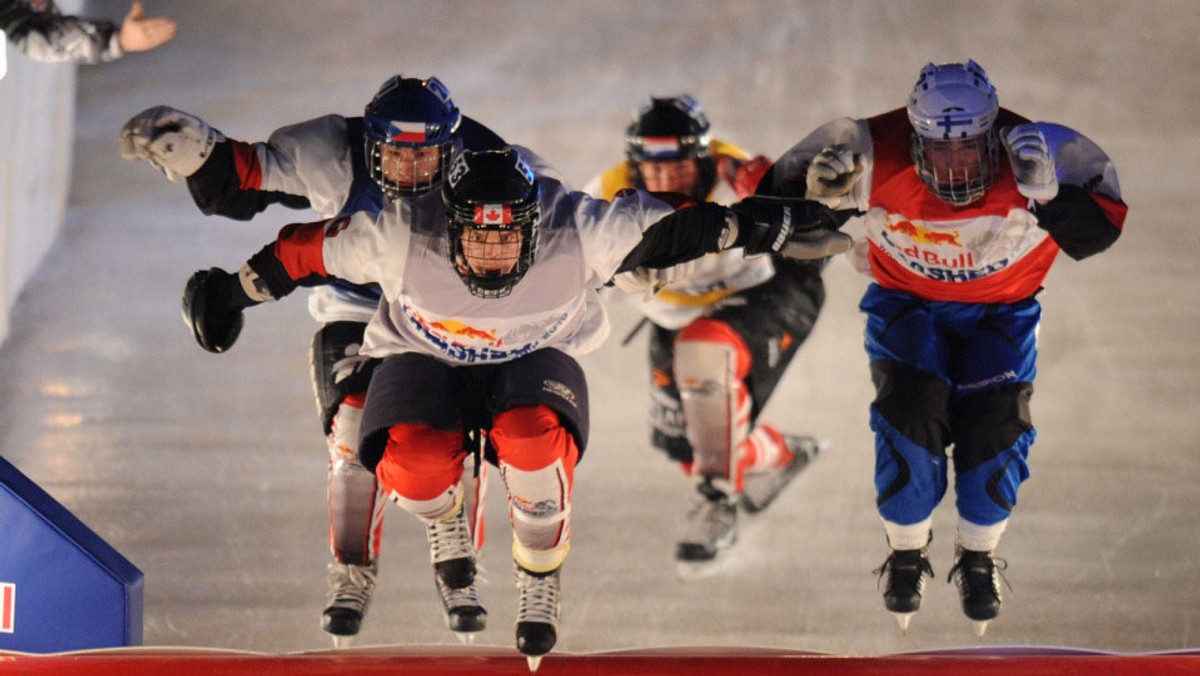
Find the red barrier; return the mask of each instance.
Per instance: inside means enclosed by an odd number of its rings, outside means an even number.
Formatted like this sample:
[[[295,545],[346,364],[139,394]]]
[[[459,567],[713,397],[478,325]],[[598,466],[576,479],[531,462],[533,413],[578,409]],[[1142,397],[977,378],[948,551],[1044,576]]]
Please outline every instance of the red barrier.
[[[552,653],[542,660],[537,676],[728,676],[847,676],[851,675],[890,676],[1075,676],[1097,674],[1108,676],[1193,676],[1200,673],[1200,651],[1139,654],[1123,654],[1053,648],[1009,647],[859,657],[781,650],[726,648],[684,648],[618,651],[586,654]],[[404,646],[286,654],[273,654],[177,648],[127,648],[42,655],[0,652],[0,676],[162,676],[226,676],[249,674],[256,676],[396,676],[447,675],[528,676],[526,660],[515,651],[494,647]]]

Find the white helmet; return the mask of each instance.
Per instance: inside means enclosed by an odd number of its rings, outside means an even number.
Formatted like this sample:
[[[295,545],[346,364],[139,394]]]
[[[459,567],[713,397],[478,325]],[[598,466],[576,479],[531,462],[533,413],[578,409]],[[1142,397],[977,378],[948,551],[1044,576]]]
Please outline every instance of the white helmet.
[[[964,63],[928,64],[922,69],[908,100],[907,113],[914,132],[911,149],[917,172],[930,190],[942,200],[955,205],[965,205],[983,196],[994,182],[999,154],[994,126],[999,109],[995,88],[990,83],[984,70],[971,59]]]

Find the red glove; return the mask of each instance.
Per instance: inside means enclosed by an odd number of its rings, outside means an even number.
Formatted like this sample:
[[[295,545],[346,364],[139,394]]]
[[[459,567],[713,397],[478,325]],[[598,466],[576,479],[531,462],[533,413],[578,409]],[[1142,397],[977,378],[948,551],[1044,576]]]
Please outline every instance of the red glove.
[[[723,179],[731,185],[739,199],[745,198],[754,194],[760,181],[772,164],[770,160],[764,156],[760,155],[748,160],[741,160],[726,156],[719,159],[718,164],[718,171]]]

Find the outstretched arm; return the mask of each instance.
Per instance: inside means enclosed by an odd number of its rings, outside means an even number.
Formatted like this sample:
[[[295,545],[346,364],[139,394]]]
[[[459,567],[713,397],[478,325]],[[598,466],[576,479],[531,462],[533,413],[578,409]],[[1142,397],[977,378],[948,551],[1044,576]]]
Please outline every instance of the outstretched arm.
[[[850,237],[837,231],[846,218],[814,201],[759,197],[750,197],[728,207],[710,203],[696,204],[676,211],[660,219],[645,232],[642,239],[624,259],[617,272],[626,272],[640,268],[665,268],[726,249],[741,248],[748,254],[776,253],[798,260],[820,259],[849,249]]]
[[[239,337],[244,321],[243,310],[252,306],[284,297],[301,285],[312,286],[331,281],[324,267],[322,245],[325,228],[345,218],[304,224],[295,224],[284,227],[276,240],[266,245],[236,273],[230,273],[220,268],[196,271],[185,286],[182,304],[183,318],[198,344],[207,351],[218,353],[227,351]]]
[[[239,220],[248,220],[272,204],[278,203],[291,208],[307,208],[310,202],[304,195],[262,190],[263,174],[255,144],[229,139],[197,116],[166,106],[154,106],[134,116],[123,126],[118,139],[119,150],[124,158],[133,161],[146,160],[157,168],[171,181],[186,179],[189,190],[197,206],[206,215],[220,215]]]

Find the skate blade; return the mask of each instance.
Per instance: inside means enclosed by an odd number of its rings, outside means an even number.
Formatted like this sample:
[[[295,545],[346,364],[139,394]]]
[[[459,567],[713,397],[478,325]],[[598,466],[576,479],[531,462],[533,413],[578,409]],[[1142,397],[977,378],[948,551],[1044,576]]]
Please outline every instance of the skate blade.
[[[973,620],[972,623],[974,632],[978,638],[984,638],[990,620],[977,621]]]
[[[895,618],[903,635],[906,636],[912,618],[915,613],[894,613]]]
[[[477,632],[452,632],[461,645],[472,645],[475,640]]]
[[[526,656],[527,661],[529,670],[532,673],[536,673],[544,656],[540,655],[538,656]]]
[[[352,647],[355,637],[352,635],[331,635],[332,641],[335,649],[344,649]]]

